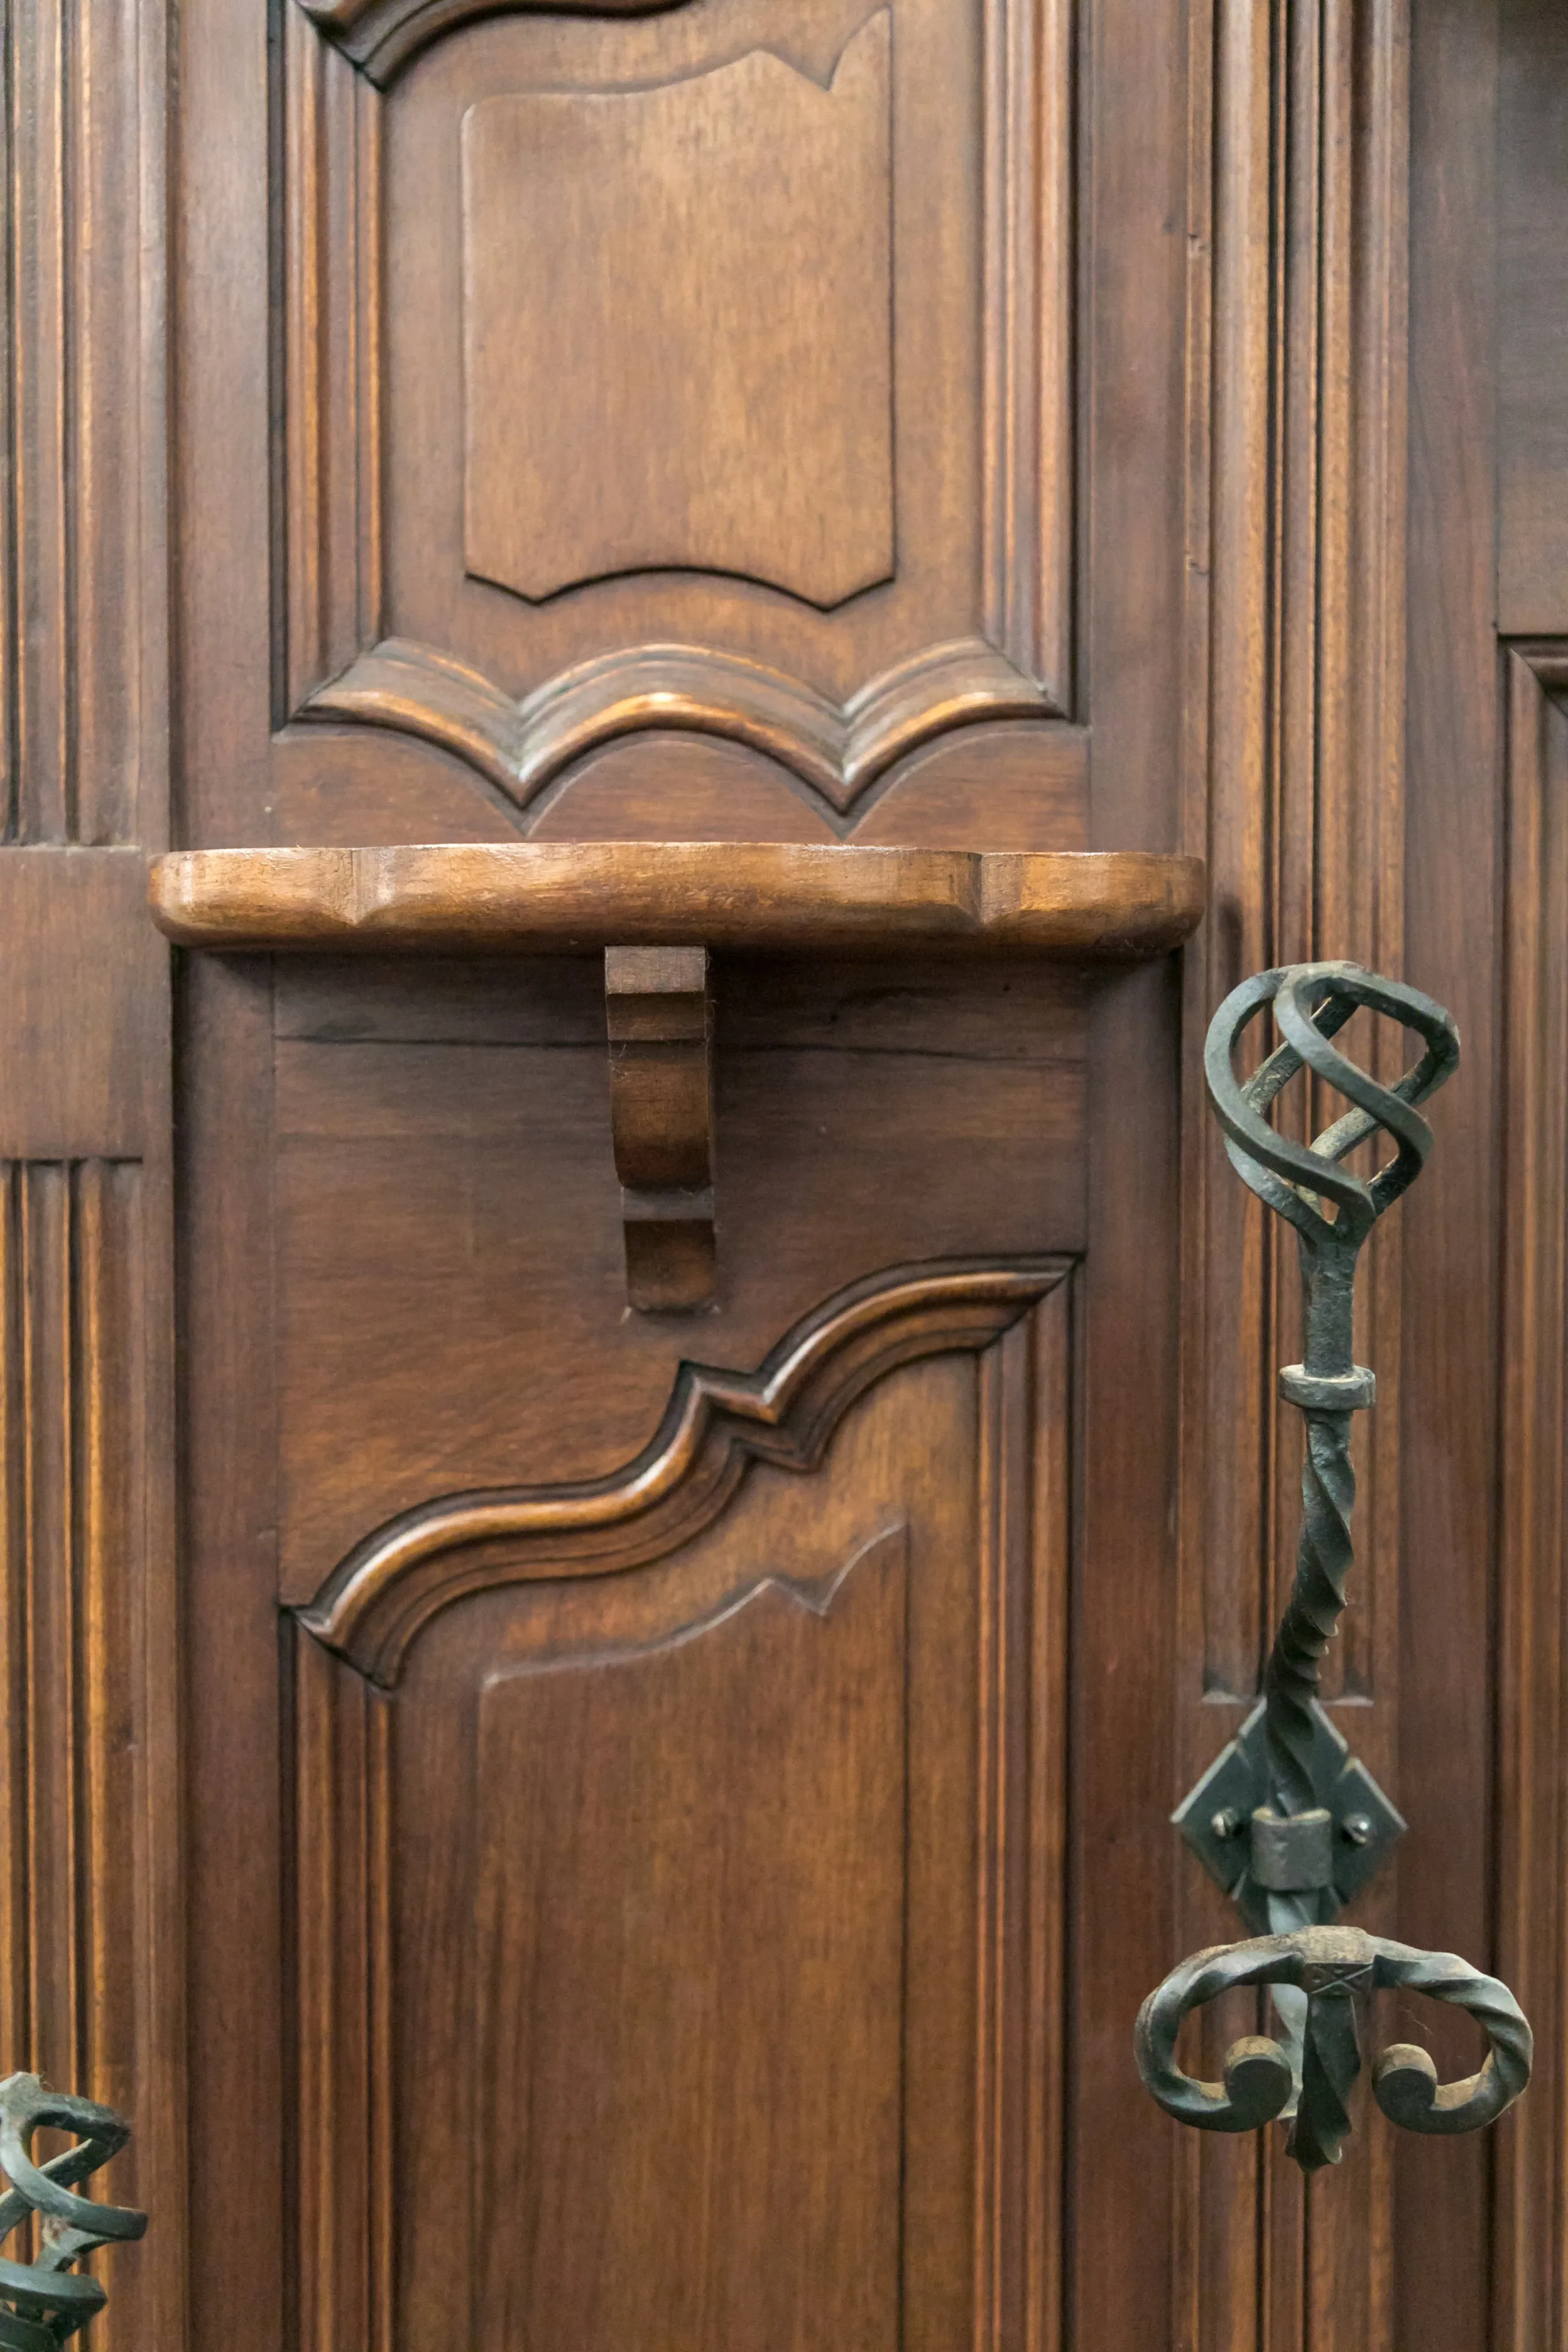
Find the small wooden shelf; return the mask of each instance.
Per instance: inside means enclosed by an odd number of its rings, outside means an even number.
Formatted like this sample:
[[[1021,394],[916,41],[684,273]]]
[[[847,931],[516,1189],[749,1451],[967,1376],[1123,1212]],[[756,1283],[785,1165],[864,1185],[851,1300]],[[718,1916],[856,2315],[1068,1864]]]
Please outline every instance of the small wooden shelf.
[[[605,951],[612,1143],[621,1187],[629,1302],[641,1311],[689,1311],[710,1304],[716,1281],[710,950],[877,956],[1003,953],[1080,961],[1153,958],[1179,946],[1204,912],[1205,870],[1200,859],[1149,853],[978,852],[831,845],[599,842],[215,850],[163,856],[151,867],[150,901],[157,925],[181,946],[219,951],[294,950],[485,954]]]
[[[154,920],[179,945],[216,951],[291,950],[523,954],[638,945],[775,952],[1017,954],[1074,960],[1153,958],[1179,945],[1200,920],[1206,873],[1201,859],[1146,852],[993,852],[828,845],[595,842],[414,845],[379,848],[238,848],[174,854],[153,861],[149,889]]]

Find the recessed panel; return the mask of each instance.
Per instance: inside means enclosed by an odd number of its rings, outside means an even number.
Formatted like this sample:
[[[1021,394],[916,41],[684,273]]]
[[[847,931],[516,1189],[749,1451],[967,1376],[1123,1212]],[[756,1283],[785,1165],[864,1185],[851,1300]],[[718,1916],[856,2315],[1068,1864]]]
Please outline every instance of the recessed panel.
[[[479,100],[463,119],[465,553],[468,573],[537,600],[586,581],[639,570],[686,569],[746,575],[825,606],[887,576],[893,560],[889,138],[889,16],[880,11],[848,43],[827,87],[767,50],[648,89],[519,92]]]
[[[297,1648],[298,2136],[302,2341],[417,2352],[452,2341],[477,2352],[621,2352],[632,2345],[693,2352],[931,2352],[995,2340],[1002,2313],[1044,2309],[1057,2258],[1066,1490],[1066,1268],[1041,1263],[911,1272],[830,1300],[752,1385],[710,1375],[689,1442],[668,1423],[665,1455],[602,1483],[601,1536],[573,1549],[571,1488],[532,1490],[510,1538],[405,1517],[399,1556],[309,1614]]]
[[[284,12],[282,249],[288,312],[279,701],[292,719],[392,730],[437,748],[529,817],[572,800],[574,769],[597,748],[677,729],[738,746],[734,797],[764,838],[780,767],[837,831],[854,822],[877,785],[923,749],[986,722],[1040,724],[1068,710],[1072,0],[723,0],[626,14],[447,3],[384,42],[363,12]],[[979,764],[1006,764],[994,732]]]
[[[546,2344],[614,2352],[636,2341],[721,2352],[739,2345],[852,2345],[866,2352],[897,2345],[901,2147],[901,1982],[905,1938],[907,1539],[897,1528],[856,1548],[836,1574],[806,1585],[763,1580],[649,1643],[626,1642],[488,1679],[476,1697],[475,2195],[482,2263],[475,2348]]]

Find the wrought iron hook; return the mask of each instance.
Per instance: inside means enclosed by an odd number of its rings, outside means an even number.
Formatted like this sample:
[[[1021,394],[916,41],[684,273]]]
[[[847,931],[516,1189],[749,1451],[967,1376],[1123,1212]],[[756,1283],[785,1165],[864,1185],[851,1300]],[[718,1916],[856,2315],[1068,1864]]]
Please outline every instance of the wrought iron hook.
[[[1288,2151],[1306,2171],[1338,2160],[1350,2129],[1348,2095],[1361,2067],[1355,2000],[1381,1987],[1418,1991],[1470,2011],[1487,2030],[1489,2052],[1479,2073],[1454,2084],[1440,2085],[1430,2056],[1416,2044],[1394,2044],[1381,2053],[1373,2067],[1373,2093],[1384,2112],[1405,2127],[1429,2134],[1457,2133],[1489,2124],[1517,2097],[1530,2078],[1531,2031],[1509,1990],[1452,1954],[1427,1953],[1347,1927],[1328,1926],[1214,1948],[1184,1962],[1142,2005],[1135,2033],[1142,2078],[1168,2113],[1199,2128],[1238,2133],[1291,2114]],[[1306,2001],[1306,2021],[1300,2057],[1268,2036],[1244,2037],[1226,2055],[1223,2086],[1188,2077],[1174,2061],[1175,2040],[1184,2015],[1229,1990],[1250,1985],[1295,1988]]]
[[[1229,1158],[1243,1181],[1297,1230],[1304,1292],[1304,1361],[1282,1368],[1279,1393],[1306,1417],[1302,1522],[1294,1586],[1265,1670],[1263,1701],[1173,1818],[1255,1933],[1252,1940],[1200,1953],[1173,1972],[1142,2007],[1134,2044],[1143,2083],[1170,2115],[1205,2129],[1245,2130],[1281,2116],[1289,2124],[1289,2151],[1307,2171],[1338,2159],[1350,2127],[1345,2098],[1361,2065],[1355,2000],[1380,1986],[1403,1986],[1469,2009],[1486,2025],[1491,2049],[1482,2072],[1461,2084],[1439,2086],[1429,2058],[1412,2045],[1394,2045],[1376,2062],[1373,2088],[1385,2114],[1410,2129],[1452,2132],[1489,2124],[1525,2087],[1531,2066],[1531,2030],[1508,1989],[1451,1955],[1421,1953],[1331,1925],[1404,1830],[1405,1822],[1318,1704],[1321,1664],[1345,1603],[1355,1485],[1350,1450],[1351,1414],[1375,1402],[1375,1375],[1353,1360],[1353,1282],[1360,1249],[1378,1219],[1420,1173],[1433,1139],[1416,1108],[1458,1067],[1458,1034],[1447,1012],[1420,992],[1341,961],[1279,968],[1242,982],[1218,1008],[1205,1043],[1205,1075]],[[1249,2036],[1229,2051],[1223,2088],[1185,2076],[1173,2055],[1180,2019],[1232,1985],[1268,1985],[1286,2028],[1284,2041]],[[1423,1038],[1425,1051],[1390,1089],[1339,1053],[1331,1040],[1360,1007],[1384,1013]],[[1265,1116],[1286,1084],[1308,1068],[1351,1102],[1351,1109],[1304,1147],[1274,1130]],[[1235,1051],[1248,1024],[1270,1005],[1284,1041],[1245,1082],[1236,1076]],[[1339,1163],[1379,1132],[1394,1142],[1394,1158],[1366,1180]]]

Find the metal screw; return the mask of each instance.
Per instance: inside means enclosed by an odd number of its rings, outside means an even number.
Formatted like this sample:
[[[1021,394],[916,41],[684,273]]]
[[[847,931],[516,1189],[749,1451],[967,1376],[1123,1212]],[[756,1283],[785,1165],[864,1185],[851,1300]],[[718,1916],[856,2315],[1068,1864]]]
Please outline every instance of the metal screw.
[[[1210,1824],[1213,1834],[1219,1840],[1229,1840],[1238,1835],[1245,1826],[1244,1817],[1236,1808],[1226,1807],[1218,1811],[1212,1816]]]
[[[1342,1824],[1343,1834],[1350,1843],[1358,1847],[1365,1847],[1372,1840],[1374,1833],[1374,1824],[1367,1814],[1358,1812],[1346,1817]]]

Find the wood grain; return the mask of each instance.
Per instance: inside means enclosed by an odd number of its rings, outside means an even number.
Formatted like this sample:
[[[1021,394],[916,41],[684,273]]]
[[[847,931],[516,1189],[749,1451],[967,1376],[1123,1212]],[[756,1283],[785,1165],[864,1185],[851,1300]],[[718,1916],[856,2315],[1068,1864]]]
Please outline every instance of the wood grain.
[[[167,409],[167,14],[161,4],[70,11],[20,0],[0,25],[5,187],[0,375],[0,2063],[113,2105],[132,2120],[132,2143],[100,2179],[105,2193],[157,2216],[149,2240],[95,2258],[110,2301],[89,2332],[105,2352],[153,2341],[177,2352],[188,2342],[184,1895],[175,1446],[169,960],[145,936],[143,851],[167,840],[170,673]],[[5,2252],[27,2260],[26,2232]]]
[[[153,919],[177,944],[225,950],[306,946],[487,951],[575,951],[617,944],[885,953],[890,949],[1126,958],[1163,954],[1186,938],[1203,913],[1205,868],[1199,859],[1147,853],[965,853],[803,844],[557,844],[458,845],[384,850],[216,850],[175,854],[153,862],[150,887]]]
[[[471,2159],[482,2252],[474,2294],[476,2331],[521,2301],[539,2334],[608,2352],[637,2329],[716,2347],[763,2337],[894,2346],[900,2295],[904,1951],[909,1927],[910,1538],[899,1525],[863,1540],[816,1582],[773,1576],[725,1600],[712,1615],[630,1648],[608,1643],[541,1670],[493,1671],[477,1704],[475,2126]],[[593,2200],[635,2221],[624,2237],[612,2220],[603,2256],[587,2272],[564,2219]],[[569,1806],[545,1758],[595,1759],[593,1785]],[[563,1870],[584,1889],[568,1910],[555,1899]]]
[[[386,84],[427,44],[496,9],[497,0],[301,0],[304,11],[377,86]],[[632,13],[646,5],[646,0],[593,0],[593,14]]]
[[[32,849],[0,853],[0,993],[6,1013],[0,1037],[0,1150],[26,1158],[104,1156],[141,1159],[155,1133],[162,1093],[160,1062],[166,1010],[163,956],[145,920],[145,859],[133,850]]]
[[[671,569],[736,573],[827,608],[888,577],[894,566],[889,209],[890,16],[872,12],[845,47],[826,89],[768,50],[661,86],[618,91],[501,94],[481,100],[464,115],[465,555],[468,572],[536,601],[610,575]],[[584,436],[598,456],[586,478],[575,460]],[[809,282],[798,266],[802,247],[813,255]]]
[[[1508,1565],[1502,1600],[1500,1963],[1534,2025],[1540,2054],[1530,2100],[1501,2143],[1498,2339],[1510,2352],[1561,2336],[1568,2290],[1552,2199],[1565,2165],[1562,2095],[1568,1970],[1568,1911],[1563,1899],[1568,1836],[1560,1773],[1564,1704],[1563,1521],[1568,1500],[1564,1444],[1568,1343],[1568,1285],[1561,1204],[1568,1191],[1568,1005],[1559,944],[1568,915],[1568,724],[1560,698],[1568,686],[1568,656],[1561,641],[1516,648],[1509,656],[1508,760],[1510,862],[1507,902],[1509,1056],[1506,1078],[1509,1150],[1502,1369],[1500,1555]]]
[[[1560,14],[1524,0],[1503,0],[1498,121],[1499,356],[1497,609],[1499,629],[1510,635],[1560,633],[1564,618],[1563,582],[1568,561],[1568,411],[1560,366],[1568,301],[1568,184],[1559,135],[1563,79],[1568,74],[1568,41]]]
[[[705,949],[612,948],[605,950],[605,1003],[609,1046],[612,1145],[621,1196],[629,1303],[640,1311],[690,1311],[709,1302],[715,1284],[711,1044],[713,1009]]]
[[[858,1284],[784,1338],[759,1373],[745,1378],[684,1364],[659,1431],[644,1453],[619,1473],[575,1487],[506,1489],[444,1499],[405,1513],[356,1545],[299,1616],[308,1631],[379,1683],[395,1682],[409,1643],[428,1617],[463,1594],[534,1573],[601,1573],[653,1558],[708,1522],[725,1504],[755,1460],[783,1461],[798,1469],[814,1465],[841,1413],[887,1365],[938,1352],[984,1347],[1063,1279],[1062,1263],[901,1270]]]
[[[1188,603],[1187,846],[1205,850],[1227,921],[1209,927],[1194,948],[1183,1061],[1195,1074],[1208,1015],[1235,981],[1256,968],[1331,955],[1402,970],[1404,414],[1406,19],[1398,0],[1361,20],[1335,6],[1287,20],[1218,0],[1196,19],[1190,197],[1200,261],[1189,285],[1189,542],[1201,551]],[[1184,1646],[1195,1664],[1184,1700],[1184,1769],[1194,1779],[1251,1702],[1266,1643],[1293,1566],[1300,1487],[1299,1427],[1277,1404],[1277,1364],[1295,1353],[1295,1244],[1237,1181],[1194,1076],[1184,1159]],[[1240,2150],[1195,2148],[1177,2231],[1178,2302],[1205,2346],[1249,2343],[1260,2294],[1280,2341],[1387,2341],[1387,2281],[1374,2249],[1389,2224],[1385,2151],[1373,2150],[1373,2231],[1317,2188],[1310,2264],[1300,2199]],[[1380,1772],[1392,1768],[1396,1730],[1400,1247],[1391,1235],[1367,1255],[1360,1349],[1394,1377],[1359,1439],[1355,1610],[1330,1668],[1331,1693],[1376,1706],[1356,1715],[1354,1741]],[[1218,1926],[1204,1890],[1189,1884],[1184,1948],[1211,1942]],[[1343,1106],[1305,1097],[1280,1106],[1294,1133],[1316,1132]],[[1401,1042],[1363,1026],[1373,1068],[1391,1078]]]
[[[1398,1854],[1397,1915],[1402,1940],[1498,1958],[1497,1694],[1499,1410],[1504,1165],[1511,1146],[1501,1122],[1503,1061],[1505,666],[1497,638],[1498,158],[1499,11],[1411,11],[1410,408],[1405,836],[1405,970],[1453,1013],[1468,1057],[1443,1106],[1438,1144],[1402,1213],[1402,1544],[1407,1600],[1400,1617],[1400,1740],[1395,1787],[1412,1823]],[[1456,2142],[1441,2164],[1433,2146],[1394,2136],[1394,2199],[1387,2248],[1394,2310],[1392,2339],[1464,2352],[1494,2332],[1496,2138]],[[1468,2053],[1468,2038],[1438,2030],[1429,2042],[1439,2064]]]
[[[332,728],[378,726],[441,748],[524,807],[590,745],[635,730],[685,725],[786,760],[834,811],[847,812],[907,751],[982,720],[1062,717],[1073,709],[1072,10],[1069,0],[1000,0],[973,20],[910,13],[888,63],[889,18],[838,0],[811,21],[740,46],[689,12],[499,13],[459,0],[338,0],[283,16],[284,464],[279,714]],[[568,146],[530,197],[544,142],[501,133],[507,122],[534,124]],[[418,48],[427,53],[390,107],[379,92]]]
[[[747,746],[788,768],[830,812],[843,814],[908,752],[954,731],[1009,717],[1037,719],[1052,708],[1041,690],[991,646],[974,637],[932,646],[865,683],[841,706],[795,676],[719,648],[658,645],[620,649],[560,673],[518,701],[471,666],[415,641],[387,638],[304,698],[296,714],[300,720],[357,723],[413,735],[458,756],[523,809],[579,759],[603,743],[678,729]]]
[[[440,1493],[534,1477],[595,1478],[639,1450],[657,1423],[681,1354],[743,1371],[821,1296],[889,1261],[1082,1247],[1087,1185],[1081,982],[1047,967],[977,965],[963,972],[907,963],[735,965],[720,994],[716,1076],[723,1191],[720,1297],[699,1336],[626,1311],[623,1234],[612,1157],[602,971],[593,961],[458,966],[279,964],[286,1034],[274,1045],[272,1149],[261,1164],[273,1208],[230,1211],[239,1229],[269,1244],[278,1318],[279,1445],[272,1588],[304,1601],[366,1528]],[[196,959],[195,971],[257,986],[238,960]],[[518,1343],[533,1329],[557,1335],[550,1348]]]
[[[1062,1733],[1067,1326],[1060,1282],[988,1339],[912,1359],[889,1322],[819,1474],[763,1464],[716,1519],[669,1523],[634,1574],[493,1586],[428,1624],[391,1697],[301,1637],[295,1831],[302,1886],[299,1964],[303,2323],[314,2341],[420,2342],[458,2315],[476,2343],[529,2326],[592,2348],[624,2341],[638,2313],[713,2351],[759,2329],[804,2352],[829,2311],[860,2344],[994,2339],[1006,2315],[1028,2310],[1043,2347],[1058,2342]],[[376,2162],[386,2150],[402,2225],[395,2273],[378,2255]],[[430,1800],[461,1756],[474,1801],[447,1830]],[[971,1824],[983,1780],[988,1837],[977,1854]]]
[[[10,2063],[130,2112],[150,2128],[165,2096],[153,2074],[145,2022],[153,1964],[143,1822],[149,1716],[138,1601],[153,1569],[147,1554],[148,1346],[142,1296],[143,1172],[134,1161],[0,1161],[0,1524],[6,1535],[0,1597],[0,1688],[5,1692],[4,1806],[0,1812],[0,2042]],[[134,2249],[100,2261],[110,2307],[94,2325],[105,2347],[137,2343],[156,2295]],[[114,2160],[100,2193],[121,2203],[169,2185],[154,2131]]]
[[[282,478],[285,541],[278,698],[293,709],[323,679],[342,671],[381,632],[384,581],[381,505],[384,394],[381,214],[384,199],[381,110],[377,94],[337,51],[321,42],[298,6],[281,16],[283,175],[281,215],[284,268],[281,333],[288,392]]]
[[[58,2078],[84,2053],[130,2108],[154,2226],[117,2257],[109,2341],[275,2352],[647,2333],[639,2282],[673,2341],[727,2332],[814,2352],[824,2317],[847,2340],[988,2352],[1536,2352],[1563,2333],[1560,1746],[1561,642],[1553,606],[1563,56],[1552,0],[893,0],[884,109],[763,186],[770,303],[727,268],[754,223],[715,222],[691,125],[730,142],[731,185],[779,142],[754,100],[771,85],[830,121],[878,0],[541,8],[485,0],[18,1],[5,32],[4,398],[0,400],[0,1137],[7,1227],[7,1916],[1,1978]],[[1144,2099],[1128,2061],[1128,2019],[1177,1953],[1233,1931],[1186,1866],[1168,1809],[1245,1704],[1294,1513],[1288,1427],[1276,1425],[1295,1281],[1222,1164],[1198,1088],[1196,1048],[1222,990],[1250,966],[1341,950],[1401,971],[1454,1004],[1468,1063],[1439,1112],[1437,1152],[1369,1262],[1368,1329],[1385,1397],[1361,1464],[1359,1603],[1338,1653],[1357,1740],[1413,1826],[1373,1924],[1515,1971],[1542,2023],[1542,2078],[1496,2140],[1442,2145],[1384,2134],[1377,2119],[1306,2201],[1275,2150],[1182,2136]],[[437,1608],[384,1691],[279,1602],[305,1603],[353,1556],[434,1513],[547,1496],[569,1517],[658,1442],[683,1353],[738,1393],[783,1332],[889,1265],[1078,1263],[990,1339],[920,1356],[849,1398],[819,1456],[745,1415],[704,1524],[534,1520],[440,1554],[485,1585]],[[667,946],[729,951],[717,1008],[721,1277],[697,1336],[626,1314],[598,966],[605,907],[700,929]],[[549,285],[520,253],[504,174],[471,180],[465,222],[462,123],[472,108],[540,120],[658,119],[600,216],[629,251],[666,215],[700,230],[626,288],[600,350],[553,373],[513,312],[603,310],[592,283],[564,284],[597,200],[531,182]],[[317,844],[295,956],[176,963],[131,903],[142,846]],[[493,566],[539,599],[470,575],[463,243],[545,412],[555,561],[536,575],[526,446],[495,425],[484,488],[507,527]],[[687,478],[725,496],[678,551],[694,567],[570,581],[602,477],[707,434]],[[1196,911],[1189,884],[989,892],[974,851],[1168,849],[1204,856],[1215,912],[1183,967],[1074,968],[1097,941],[1161,954]],[[354,847],[417,858],[419,843],[552,844],[591,902],[479,890],[481,938],[426,871],[419,914]],[[954,850],[948,875],[833,864],[738,908],[693,866],[675,895],[646,859],[666,844]],[[858,382],[764,382],[797,446],[757,448],[741,403],[795,320],[814,350],[872,353]],[[808,512],[799,490],[874,375],[891,420],[865,476]],[[688,365],[649,372],[624,449],[595,433],[601,364],[630,409],[636,363],[614,342],[668,310]],[[279,912],[238,893],[229,938],[271,945]],[[593,1546],[668,1537],[658,1555],[595,1567]]]
[[[93,10],[75,18],[45,0],[22,0],[5,12],[7,211],[3,239],[9,292],[0,430],[0,842],[118,845],[156,835],[162,810],[167,688],[162,553],[163,268],[158,236],[163,89],[146,79],[136,12]]]

